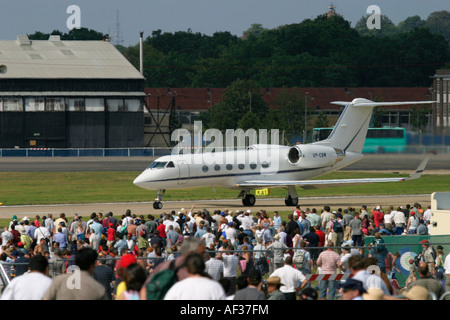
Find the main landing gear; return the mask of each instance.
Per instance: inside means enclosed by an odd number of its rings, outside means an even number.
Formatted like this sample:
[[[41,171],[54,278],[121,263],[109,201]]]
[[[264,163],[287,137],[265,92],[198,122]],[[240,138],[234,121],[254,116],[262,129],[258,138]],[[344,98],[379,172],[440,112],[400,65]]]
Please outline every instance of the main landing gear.
[[[162,209],[163,205],[161,201],[164,195],[165,191],[165,189],[162,189],[157,191],[157,196],[154,203],[153,204],[153,208],[156,209]]]
[[[296,191],[295,186],[289,186],[288,189],[288,194],[285,199],[285,205],[288,206],[297,206],[298,202],[298,195]]]
[[[244,206],[254,206],[256,199],[254,195],[249,193],[248,191],[244,190],[243,190],[239,193],[238,197],[242,198],[242,202]]]
[[[295,186],[288,186],[288,194],[285,198],[285,205],[288,206],[297,206],[298,204],[298,195]],[[242,198],[242,202],[244,206],[254,206],[256,201],[256,199],[254,195],[249,193],[251,192],[247,190],[241,190],[238,196],[238,198]]]

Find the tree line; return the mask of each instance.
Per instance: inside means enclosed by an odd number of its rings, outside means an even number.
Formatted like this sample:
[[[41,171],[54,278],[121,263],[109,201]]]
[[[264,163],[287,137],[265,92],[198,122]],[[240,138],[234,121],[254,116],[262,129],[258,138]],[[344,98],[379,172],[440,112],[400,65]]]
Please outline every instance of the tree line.
[[[396,26],[386,16],[382,16],[381,30],[369,30],[366,26],[367,17],[362,17],[354,27],[341,16],[328,17],[323,15],[297,23],[286,25],[273,29],[265,29],[259,24],[254,24],[244,32],[245,37],[239,37],[227,31],[216,32],[211,36],[188,30],[171,33],[160,30],[153,31],[144,41],[144,72],[147,87],[226,87],[238,79],[254,80],[260,87],[359,87],[430,86],[429,76],[434,75],[436,69],[449,66],[450,48],[450,12],[444,11],[431,13],[427,20],[422,20],[417,16],[407,18]],[[81,28],[65,33],[55,30],[51,34],[59,34],[62,40],[101,40],[107,36],[97,31]],[[127,47],[117,45],[117,49],[139,70],[139,44]],[[37,32],[28,36],[33,40],[48,39],[49,34]]]

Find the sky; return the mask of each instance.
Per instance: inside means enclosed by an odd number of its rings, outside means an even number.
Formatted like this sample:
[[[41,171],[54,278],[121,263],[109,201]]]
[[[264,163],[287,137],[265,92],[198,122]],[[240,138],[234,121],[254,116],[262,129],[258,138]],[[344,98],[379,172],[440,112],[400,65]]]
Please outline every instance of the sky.
[[[67,13],[68,6],[75,5],[80,8],[80,18],[81,26],[114,36],[117,32],[117,13],[119,17],[121,44],[126,46],[138,44],[140,31],[144,31],[144,37],[150,36],[153,31],[160,29],[165,32],[188,31],[197,32],[208,35],[218,31],[226,31],[239,36],[255,22],[269,29],[288,24],[298,23],[306,19],[313,19],[325,12],[331,3],[336,7],[336,11],[354,26],[359,19],[366,14],[367,8],[371,5],[378,5],[382,14],[387,16],[396,24],[410,16],[418,15],[425,20],[433,11],[450,10],[450,0],[296,0],[68,0],[0,0],[0,40],[15,40],[18,34],[30,34],[38,31],[49,33],[56,29],[68,33],[67,21],[73,12]]]

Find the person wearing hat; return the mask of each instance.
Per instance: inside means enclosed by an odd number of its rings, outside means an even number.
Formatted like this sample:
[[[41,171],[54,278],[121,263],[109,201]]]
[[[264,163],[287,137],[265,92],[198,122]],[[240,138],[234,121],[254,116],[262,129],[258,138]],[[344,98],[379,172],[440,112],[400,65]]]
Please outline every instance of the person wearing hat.
[[[11,231],[11,228],[13,224],[17,224],[18,223],[18,219],[16,215],[13,215],[12,219],[9,223],[8,229],[6,230]]]
[[[286,300],[286,298],[284,294],[280,291],[280,287],[285,285],[281,282],[281,281],[280,277],[274,276],[276,277],[269,277],[266,282],[267,288],[268,297],[267,300]]]
[[[429,292],[425,287],[421,286],[413,286],[408,290],[403,293],[403,296],[408,300],[429,300]]]
[[[414,211],[411,211],[407,223],[406,229],[409,235],[410,234],[415,234],[417,229],[418,223],[419,225],[419,220],[416,216]]]
[[[346,282],[341,285],[340,288],[342,296],[342,300],[364,300],[362,296],[363,294],[367,292],[364,288],[362,281],[350,278],[346,280]]]
[[[373,287],[369,288],[368,288],[366,293],[363,293],[362,296],[363,300],[385,300],[385,294],[383,290],[379,288]]]
[[[422,261],[426,263],[429,271],[432,276],[435,276],[436,268],[435,270],[435,265],[436,253],[434,249],[427,239],[420,240],[420,244],[422,245],[422,252],[419,253],[418,258]]]

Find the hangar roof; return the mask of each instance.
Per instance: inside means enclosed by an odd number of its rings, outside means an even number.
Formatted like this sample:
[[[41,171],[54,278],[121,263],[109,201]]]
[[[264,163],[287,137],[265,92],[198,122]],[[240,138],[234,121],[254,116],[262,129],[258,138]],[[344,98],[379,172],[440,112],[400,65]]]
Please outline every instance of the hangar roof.
[[[58,36],[53,36],[48,40],[29,40],[27,36],[20,35],[16,40],[0,40],[0,66],[5,65],[0,70],[0,79],[19,79],[23,78],[34,79],[144,79],[137,69],[108,41],[61,41]]]

